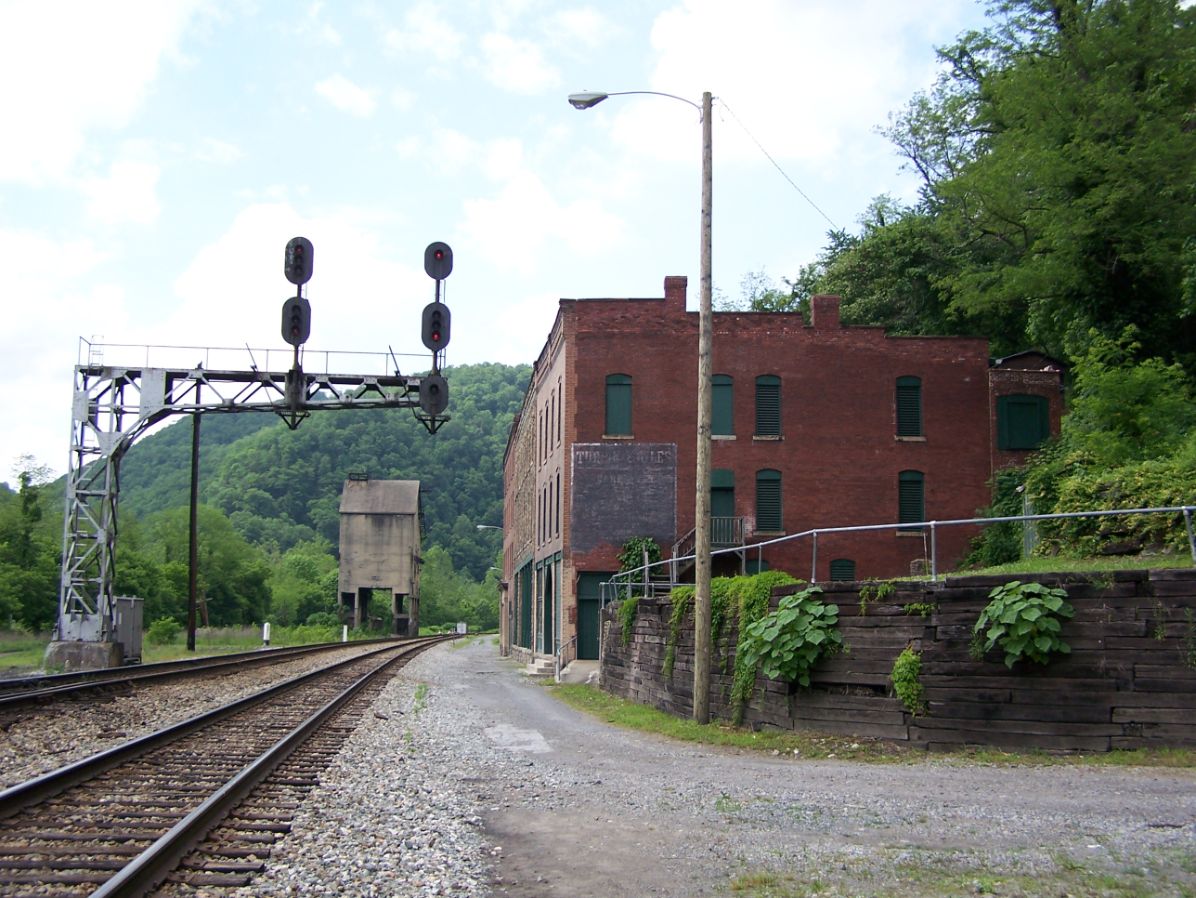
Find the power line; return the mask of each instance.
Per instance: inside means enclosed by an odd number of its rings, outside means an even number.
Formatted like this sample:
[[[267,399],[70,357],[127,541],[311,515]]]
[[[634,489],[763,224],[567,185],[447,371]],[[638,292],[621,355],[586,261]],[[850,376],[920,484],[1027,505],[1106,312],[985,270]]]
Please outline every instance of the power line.
[[[751,133],[725,101],[720,96],[719,105],[726,110],[749,138],[753,141],[763,154],[805,201],[827,221],[837,231],[840,227],[805,193],[781,167],[774,158],[764,147],[756,137]]]

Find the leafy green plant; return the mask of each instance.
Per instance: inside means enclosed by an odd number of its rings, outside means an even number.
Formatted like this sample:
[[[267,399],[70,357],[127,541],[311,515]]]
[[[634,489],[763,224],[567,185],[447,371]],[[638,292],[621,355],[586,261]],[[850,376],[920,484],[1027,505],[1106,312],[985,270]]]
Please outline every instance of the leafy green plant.
[[[662,666],[662,673],[665,678],[671,678],[675,660],[676,648],[680,635],[681,624],[686,614],[693,602],[694,590],[692,586],[675,587],[670,594],[672,605],[669,624],[669,634]]]
[[[939,610],[938,602],[917,602],[915,603],[910,603],[905,606],[905,611],[907,615],[911,615],[916,614],[925,619]]]
[[[997,645],[1003,650],[1005,665],[1010,668],[1023,657],[1044,665],[1053,654],[1070,654],[1070,647],[1060,636],[1062,621],[1074,617],[1074,607],[1066,601],[1067,595],[1063,589],[1048,587],[1042,584],[1011,581],[994,588],[989,594],[989,601],[973,628],[972,655],[979,658]]]
[[[620,604],[617,612],[621,627],[621,640],[624,647],[629,644],[633,633],[638,609],[639,597],[630,597],[624,599]]]
[[[619,572],[624,572],[638,569],[644,566],[644,554],[647,553],[648,563],[654,563],[661,560],[661,548],[652,537],[633,537],[625,542],[617,558],[620,565]]]
[[[166,645],[174,642],[182,629],[181,625],[171,617],[164,617],[153,621],[145,633],[147,641],[155,645]]]
[[[757,667],[765,677],[809,686],[811,669],[820,658],[842,647],[842,636],[838,629],[838,605],[824,603],[816,597],[822,590],[815,585],[781,598],[777,609],[746,626],[738,648],[748,666]]]
[[[896,585],[890,581],[868,581],[859,588],[859,616],[866,616],[868,606],[873,602],[885,600],[896,593]]]
[[[926,712],[924,688],[920,681],[921,665],[921,653],[914,650],[911,646],[907,646],[898,656],[894,663],[890,677],[895,693],[905,707],[911,714],[917,715]]]

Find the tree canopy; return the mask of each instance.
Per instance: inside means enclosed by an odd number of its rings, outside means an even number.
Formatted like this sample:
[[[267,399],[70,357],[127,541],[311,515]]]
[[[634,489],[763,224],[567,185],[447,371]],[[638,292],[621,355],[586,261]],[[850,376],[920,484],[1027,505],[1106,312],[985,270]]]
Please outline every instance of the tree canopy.
[[[1116,340],[1127,325],[1136,325],[1145,351],[1196,370],[1196,10],[1172,0],[989,0],[990,28],[966,33],[938,53],[945,66],[935,88],[914,98],[886,132],[923,182],[920,201],[906,208],[882,197],[863,215],[860,235],[833,233],[807,290],[842,294],[844,321],[885,325],[898,333],[957,333],[990,336],[997,355],[1034,345],[1061,357],[1081,357],[1093,332]]]

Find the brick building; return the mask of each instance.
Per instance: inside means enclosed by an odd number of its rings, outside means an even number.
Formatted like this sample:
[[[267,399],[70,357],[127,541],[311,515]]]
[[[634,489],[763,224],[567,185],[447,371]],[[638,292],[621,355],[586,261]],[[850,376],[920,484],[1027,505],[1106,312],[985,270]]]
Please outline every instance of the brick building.
[[[1055,361],[1033,351],[990,362],[986,339],[887,336],[882,328],[841,325],[838,296],[814,296],[808,324],[799,313],[716,312],[713,316],[713,392],[711,506],[713,548],[759,543],[815,528],[969,518],[990,502],[989,483],[995,470],[1024,461],[1025,454],[1058,429],[1062,409],[1061,368]],[[667,277],[663,299],[561,299],[555,322],[534,369],[522,410],[511,426],[504,464],[504,532],[502,648],[525,657],[550,657],[576,637],[577,657],[597,657],[599,585],[618,569],[617,555],[628,538],[651,535],[668,555],[692,552],[696,430],[697,312],[686,312],[686,277]],[[928,553],[924,527],[820,536],[815,560],[809,538],[715,556],[715,575],[770,567],[817,580],[904,576]],[[948,564],[962,556],[976,530],[956,526],[936,531],[938,559]]]

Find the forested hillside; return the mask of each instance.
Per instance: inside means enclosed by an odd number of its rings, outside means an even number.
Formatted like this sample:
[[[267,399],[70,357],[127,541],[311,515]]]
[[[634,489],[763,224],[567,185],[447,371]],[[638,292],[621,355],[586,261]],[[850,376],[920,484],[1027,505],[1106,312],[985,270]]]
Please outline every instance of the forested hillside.
[[[216,625],[258,622],[299,623],[335,608],[340,492],[349,473],[363,473],[377,479],[416,479],[423,485],[424,537],[423,617],[425,624],[467,620],[474,626],[493,626],[497,620],[497,577],[492,569],[502,544],[498,530],[476,528],[478,523],[502,523],[502,460],[509,426],[522,401],[531,367],[484,364],[445,369],[450,388],[449,422],[431,436],[408,409],[316,412],[292,432],[272,413],[208,414],[201,423],[200,587],[209,622]],[[183,619],[187,589],[187,527],[192,427],[183,419],[135,443],[122,464],[120,535],[117,551],[117,593],[144,597],[146,623],[165,615]],[[0,620],[13,619],[36,630],[49,627],[55,614],[61,533],[61,483],[45,484],[42,470],[23,472],[20,492],[0,491]]]
[[[530,367],[483,364],[445,369],[450,388],[450,422],[431,436],[409,410],[347,410],[313,414],[293,432],[272,414],[208,415],[201,424],[201,502],[220,510],[247,541],[269,552],[284,552],[300,543],[320,538],[335,544],[339,533],[339,506],[342,483],[350,473],[364,473],[375,479],[409,479],[422,481],[426,546],[439,545],[449,550],[456,567],[481,580],[498,546],[493,532],[478,531],[477,523],[502,523],[502,458],[510,423],[522,400]],[[191,428],[185,421],[134,445],[122,467],[122,511],[140,517],[188,503]]]

